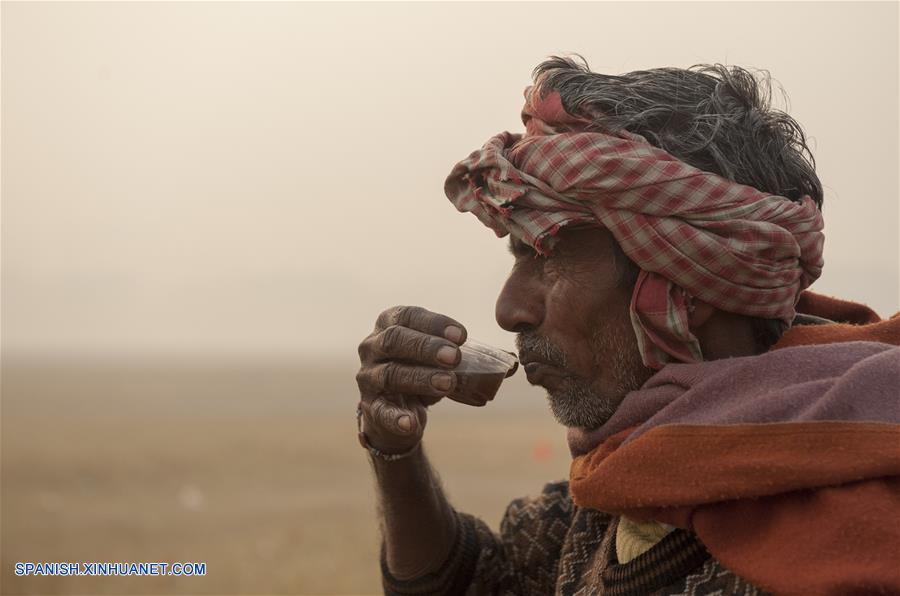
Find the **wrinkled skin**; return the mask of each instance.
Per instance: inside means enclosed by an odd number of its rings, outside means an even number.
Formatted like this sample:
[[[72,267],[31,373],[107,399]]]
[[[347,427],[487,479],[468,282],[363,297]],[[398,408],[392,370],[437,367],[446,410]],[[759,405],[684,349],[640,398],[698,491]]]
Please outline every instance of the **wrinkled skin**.
[[[546,387],[553,416],[566,426],[593,429],[606,422],[627,392],[640,386],[653,372],[642,363],[628,313],[631,290],[618,284],[622,273],[614,256],[614,242],[609,232],[601,228],[562,230],[552,255],[543,258],[526,245],[512,238],[510,248],[516,261],[496,303],[496,317],[501,327],[517,334],[517,347],[530,382]],[[452,370],[461,357],[457,346],[465,342],[466,327],[446,316],[413,306],[397,306],[380,313],[373,331],[359,346],[361,366],[357,378],[364,417],[364,429],[370,444],[387,453],[401,453],[415,446],[422,437],[427,420],[426,408],[454,390],[457,381]],[[447,374],[443,386],[437,379]]]
[[[458,346],[465,342],[466,330],[458,321],[416,306],[397,306],[384,311],[377,317],[374,331],[362,341],[358,349],[361,366],[356,378],[361,397],[359,405],[363,412],[365,433],[371,445],[388,454],[406,452],[421,440],[427,419],[426,408],[454,390],[457,381],[452,369],[459,363],[461,356]]]
[[[597,445],[597,428],[609,418],[629,391],[638,387],[654,373],[642,364],[629,314],[630,288],[618,282],[622,276],[611,235],[602,228],[562,230],[552,256],[543,257],[513,239],[510,246],[516,261],[496,304],[496,320],[505,330],[516,332],[521,361],[531,383],[546,387],[552,412],[568,429],[568,443],[573,455],[585,454]],[[453,391],[457,381],[452,371],[461,357],[458,346],[465,342],[466,328],[449,317],[417,307],[395,307],[380,313],[373,332],[358,346],[361,366],[357,376],[364,429],[370,445],[388,454],[408,452],[408,457],[392,461],[371,457],[376,482],[387,566],[397,578],[416,578],[438,570],[448,557],[457,536],[456,515],[419,445],[427,420],[427,407]],[[747,318],[720,312],[696,299],[689,321],[707,359],[753,354],[753,334]],[[440,374],[449,374],[442,386],[437,380]]]
[[[511,238],[510,249],[516,260],[512,271],[497,300],[496,319],[505,330],[518,333],[517,340],[521,360],[530,382],[547,388],[550,409],[560,423],[571,428],[595,429],[607,421],[629,391],[639,388],[655,372],[643,365],[629,315],[631,288],[619,282],[622,275],[611,234],[603,228],[563,230],[551,256],[543,257],[518,240]]]

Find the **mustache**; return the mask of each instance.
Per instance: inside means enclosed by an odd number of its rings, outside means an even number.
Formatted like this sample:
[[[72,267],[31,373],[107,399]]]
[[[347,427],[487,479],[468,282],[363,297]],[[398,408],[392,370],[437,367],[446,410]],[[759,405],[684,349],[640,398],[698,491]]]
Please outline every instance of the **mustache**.
[[[546,338],[535,332],[524,332],[517,334],[515,342],[516,346],[520,353],[527,352],[533,353],[549,364],[562,368],[567,368],[567,361],[565,353]]]

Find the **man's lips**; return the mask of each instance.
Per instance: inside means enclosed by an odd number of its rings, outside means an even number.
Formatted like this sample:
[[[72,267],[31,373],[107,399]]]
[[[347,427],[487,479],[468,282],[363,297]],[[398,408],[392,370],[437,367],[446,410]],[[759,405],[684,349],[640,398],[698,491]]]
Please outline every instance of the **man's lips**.
[[[538,364],[548,366],[553,366],[548,362],[547,362],[538,356],[535,352],[527,351],[520,351],[518,355],[520,363],[523,367],[532,364]]]
[[[525,373],[529,383],[533,385],[544,385],[548,382],[555,383],[568,375],[564,374],[563,370],[555,366],[543,362],[535,361],[531,361],[524,364]]]

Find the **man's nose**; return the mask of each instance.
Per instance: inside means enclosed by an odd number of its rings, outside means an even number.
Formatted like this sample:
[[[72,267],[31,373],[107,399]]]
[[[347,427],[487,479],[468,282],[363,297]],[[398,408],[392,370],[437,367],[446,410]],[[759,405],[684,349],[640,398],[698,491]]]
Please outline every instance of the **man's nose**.
[[[536,329],[542,323],[544,315],[543,293],[536,284],[513,272],[504,285],[498,297],[495,308],[495,316],[498,323],[504,330],[518,333],[530,329]]]

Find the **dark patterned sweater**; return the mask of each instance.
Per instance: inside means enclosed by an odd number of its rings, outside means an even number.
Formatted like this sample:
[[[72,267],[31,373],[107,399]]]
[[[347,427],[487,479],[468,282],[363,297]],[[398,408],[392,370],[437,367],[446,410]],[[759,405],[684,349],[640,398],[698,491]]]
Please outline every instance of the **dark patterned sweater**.
[[[383,553],[381,563],[385,595],[454,594],[487,594],[527,596],[648,595],[756,595],[762,592],[726,569],[711,556],[693,534],[682,530],[673,531],[646,552],[625,564],[619,564],[616,556],[615,537],[618,518],[598,511],[575,506],[569,494],[568,481],[545,485],[541,496],[515,500],[509,505],[501,523],[499,535],[492,532],[482,520],[457,512],[459,529],[456,542],[445,564],[437,572],[412,580],[400,581],[390,575]]]

